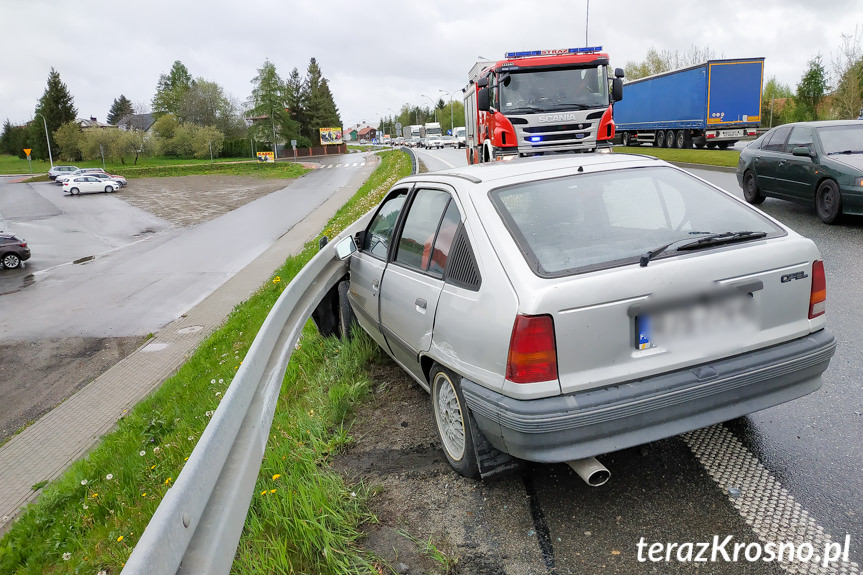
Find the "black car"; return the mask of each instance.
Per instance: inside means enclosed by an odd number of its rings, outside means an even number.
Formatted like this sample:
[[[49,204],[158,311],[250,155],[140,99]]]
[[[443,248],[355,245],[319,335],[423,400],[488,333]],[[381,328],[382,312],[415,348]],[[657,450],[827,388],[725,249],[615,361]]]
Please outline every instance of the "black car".
[[[27,260],[31,257],[31,252],[27,244],[26,240],[16,235],[6,232],[0,232],[0,267],[11,268],[16,268],[20,266],[22,262]]]
[[[818,217],[825,223],[832,224],[843,214],[863,215],[863,122],[852,120],[791,123],[779,126],[765,133],[741,151],[737,171],[737,178],[747,201],[752,204],[760,204],[767,196],[815,206]]]

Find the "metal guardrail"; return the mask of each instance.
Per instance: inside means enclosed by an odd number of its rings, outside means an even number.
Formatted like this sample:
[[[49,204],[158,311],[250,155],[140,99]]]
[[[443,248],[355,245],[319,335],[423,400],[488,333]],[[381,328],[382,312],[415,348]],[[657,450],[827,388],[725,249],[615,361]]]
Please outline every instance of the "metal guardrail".
[[[124,575],[151,574],[226,574],[230,571],[250,504],[287,366],[303,328],[314,310],[327,293],[347,272],[348,263],[338,259],[335,249],[337,241],[365,227],[371,212],[358,220],[318,252],[293,279],[274,305],[254,340],[235,377],[183,469],[161,502],[122,571]]]

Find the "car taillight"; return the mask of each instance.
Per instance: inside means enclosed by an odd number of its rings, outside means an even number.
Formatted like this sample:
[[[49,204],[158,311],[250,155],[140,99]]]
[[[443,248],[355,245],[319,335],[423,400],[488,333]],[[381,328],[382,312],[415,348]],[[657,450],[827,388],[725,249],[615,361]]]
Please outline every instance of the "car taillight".
[[[812,278],[808,319],[812,319],[824,314],[826,310],[826,280],[823,263],[820,259],[813,262],[812,271]]]
[[[558,378],[553,318],[547,315],[535,316],[518,315],[516,318],[512,332],[505,378],[515,383],[530,383],[553,380]]]

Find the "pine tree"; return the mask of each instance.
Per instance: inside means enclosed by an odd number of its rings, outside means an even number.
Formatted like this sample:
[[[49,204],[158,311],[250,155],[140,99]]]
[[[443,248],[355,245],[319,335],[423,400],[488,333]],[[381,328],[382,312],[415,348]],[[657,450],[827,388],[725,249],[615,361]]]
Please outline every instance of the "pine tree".
[[[341,127],[341,120],[331,92],[328,86],[328,81],[324,78],[315,58],[311,57],[304,86],[302,100],[305,113],[305,121],[301,132],[313,142],[319,141],[319,127]]]
[[[58,72],[52,66],[46,89],[35,111],[35,117],[28,129],[27,145],[33,149],[33,157],[43,159],[49,159],[45,130],[46,125],[49,135],[65,123],[76,120],[77,111],[67,87],[61,80]],[[55,142],[51,138],[51,147],[52,155],[57,155],[59,151]]]
[[[184,101],[186,96],[194,84],[194,80],[186,67],[179,60],[174,62],[169,74],[161,74],[157,86],[157,90],[152,102],[153,114],[157,118],[165,114],[172,114],[183,120],[181,113]]]
[[[258,140],[271,142],[275,153],[277,144],[284,141],[296,132],[296,125],[286,109],[287,100],[286,95],[286,86],[278,74],[274,64],[267,60],[258,71],[258,75],[252,80],[254,87],[251,94],[249,115],[256,118],[249,132]]]
[[[114,99],[113,103],[108,113],[107,119],[107,123],[115,125],[123,118],[128,115],[135,113],[131,101],[126,98],[122,93],[118,99]]]

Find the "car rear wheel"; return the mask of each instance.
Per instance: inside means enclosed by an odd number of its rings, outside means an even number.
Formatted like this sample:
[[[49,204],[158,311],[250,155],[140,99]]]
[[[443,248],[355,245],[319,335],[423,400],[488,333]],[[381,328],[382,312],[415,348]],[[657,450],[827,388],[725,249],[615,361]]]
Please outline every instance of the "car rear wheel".
[[[18,255],[11,253],[7,253],[2,258],[2,266],[8,268],[16,268],[20,266],[21,261]]]
[[[827,180],[819,186],[816,196],[816,210],[819,218],[826,224],[835,224],[841,215],[841,195],[835,182],[831,180]]]
[[[763,203],[765,197],[759,188],[755,176],[751,171],[747,171],[744,176],[743,183],[743,192],[745,200],[749,203],[755,205]]]
[[[479,470],[469,422],[469,413],[459,383],[460,378],[450,370],[434,363],[431,370],[431,399],[436,428],[443,447],[443,451],[450,466],[461,475],[470,478],[478,478]]]

